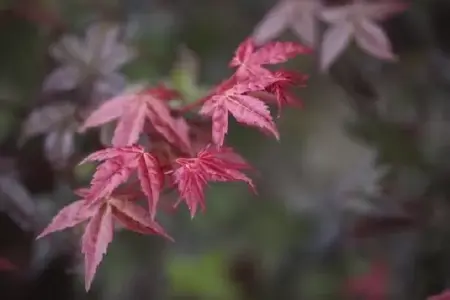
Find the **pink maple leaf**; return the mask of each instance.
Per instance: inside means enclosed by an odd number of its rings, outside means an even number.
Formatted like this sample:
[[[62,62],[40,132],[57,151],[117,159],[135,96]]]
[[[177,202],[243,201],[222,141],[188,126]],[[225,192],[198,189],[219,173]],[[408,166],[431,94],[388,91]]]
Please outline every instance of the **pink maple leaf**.
[[[317,14],[322,6],[321,1],[315,0],[279,0],[277,4],[273,7],[263,19],[256,27],[253,34],[253,37],[256,43],[265,43],[279,36],[287,29],[291,29],[294,34],[299,37],[302,42],[309,46],[316,47],[318,21],[317,23]]]
[[[85,287],[87,291],[89,290],[97,269],[104,256],[102,255],[106,254],[109,243],[113,241],[113,217],[111,207],[106,205],[101,207],[91,219],[85,228],[85,231],[82,237],[81,250],[85,257]]]
[[[241,157],[234,154],[231,148],[218,148],[209,146],[197,153],[197,157],[191,158],[177,158],[176,163],[180,166],[174,170],[173,175],[174,181],[178,188],[182,200],[186,202],[192,217],[195,216],[198,206],[203,210],[205,209],[204,193],[204,189],[209,182],[218,182],[241,181],[246,183],[256,192],[252,180],[240,171],[251,168]]]
[[[219,91],[206,100],[199,114],[212,117],[212,134],[213,142],[219,146],[223,145],[225,136],[228,130],[228,113],[232,114],[238,122],[247,125],[256,127],[267,133],[274,135],[278,139],[279,135],[267,105],[259,99],[253,96],[247,94],[248,92],[262,90],[278,80],[272,76],[270,77],[265,77],[265,83],[261,77],[259,83],[253,83],[250,81],[243,82],[233,85],[226,82]]]
[[[280,115],[280,111],[283,106],[287,106],[302,107],[302,102],[296,98],[296,96],[291,92],[289,90],[290,87],[297,86],[304,87],[306,83],[308,76],[299,73],[294,71],[279,70],[274,73],[275,77],[281,79],[266,88],[266,92],[267,91],[275,95],[276,102],[278,107],[278,118]]]
[[[342,6],[324,8],[319,15],[324,21],[330,24],[324,35],[321,47],[321,56],[320,61],[321,69],[325,71],[338,57],[345,49],[353,39],[359,47],[368,54],[384,60],[395,60],[396,56],[393,54],[391,44],[386,34],[376,21],[381,20],[405,10],[407,6],[403,3],[394,1],[387,2],[373,3],[362,1],[355,1],[354,3]]]
[[[112,142],[113,146],[124,146],[131,145],[137,142],[140,135],[144,128],[145,122],[149,121],[156,131],[164,137],[168,142],[181,149],[191,149],[189,138],[184,133],[177,130],[177,122],[181,122],[181,120],[176,121],[170,113],[170,109],[165,101],[170,99],[176,95],[174,91],[163,89],[160,85],[152,89],[147,89],[118,96],[104,103],[87,118],[80,129],[81,132],[86,130],[87,128],[96,127],[114,120],[118,119],[118,123],[114,133]]]
[[[90,155],[81,162],[82,163],[89,161],[103,161],[97,168],[91,181],[91,186],[85,200],[92,202],[100,201],[110,196],[116,188],[127,180],[136,169],[141,187],[148,200],[149,210],[153,218],[156,213],[156,207],[159,200],[159,196],[164,184],[164,175],[158,160],[155,156],[147,152],[140,146],[133,145],[124,147],[111,148],[98,151]]]
[[[257,50],[251,37],[240,44],[235,53],[235,55],[228,65],[231,67],[237,67],[236,75],[238,78],[255,77],[271,77],[271,73],[263,67],[265,65],[282,63],[300,54],[311,53],[310,49],[294,42],[270,42],[262,46]]]
[[[112,196],[101,201],[93,205],[84,199],[75,202],[63,208],[53,219],[37,238],[41,238],[51,233],[75,226],[83,222],[88,221],[84,233],[82,237],[81,250],[85,257],[85,289],[89,290],[97,269],[107,251],[108,246],[113,239],[114,221],[115,219],[128,229],[143,234],[155,234],[160,235],[170,240],[173,240],[145,209],[131,201],[124,193],[117,196]]]

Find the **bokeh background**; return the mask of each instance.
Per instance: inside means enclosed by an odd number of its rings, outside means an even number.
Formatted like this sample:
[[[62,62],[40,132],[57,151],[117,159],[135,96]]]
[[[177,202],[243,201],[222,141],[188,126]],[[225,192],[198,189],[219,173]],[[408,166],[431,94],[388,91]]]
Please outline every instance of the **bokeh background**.
[[[256,131],[232,124],[229,142],[260,171],[255,178],[260,195],[255,196],[242,184],[224,184],[212,186],[207,193],[207,211],[191,220],[184,205],[176,213],[163,216],[161,221],[177,242],[169,243],[158,237],[149,237],[121,231],[117,235],[100,267],[90,293],[84,291],[82,258],[78,248],[79,230],[69,230],[35,241],[35,237],[61,207],[76,199],[71,190],[88,183],[93,169],[76,165],[86,154],[100,148],[102,141],[111,134],[108,127],[78,135],[76,128],[85,108],[95,106],[103,98],[112,96],[132,84],[165,82],[179,89],[190,99],[198,98],[214,85],[232,73],[227,64],[238,44],[251,34],[258,23],[274,4],[276,0],[1,0],[0,5],[0,205],[0,299],[71,300],[81,299],[136,300],[196,299],[200,300],[339,299],[396,299],[421,300],[440,292],[450,285],[450,118],[450,2],[446,0],[413,0],[406,11],[382,23],[400,60],[394,63],[383,62],[365,55],[352,45],[327,73],[318,73],[314,55],[302,56],[289,63],[289,67],[310,75],[308,85],[297,92],[303,103],[303,109],[286,109],[277,121],[282,137],[280,142],[267,138]],[[102,70],[102,75],[75,86],[69,71],[63,72],[49,82],[49,77],[62,64],[80,68],[78,57],[59,57],[53,46],[65,36],[74,34],[85,43],[86,53],[102,47],[102,39],[87,40],[86,34],[98,23],[120,25],[121,43],[134,49],[133,54],[120,48],[114,61],[93,61],[82,66],[87,70]],[[298,40],[288,31],[279,38]],[[346,1],[327,1],[331,4],[342,4]]]

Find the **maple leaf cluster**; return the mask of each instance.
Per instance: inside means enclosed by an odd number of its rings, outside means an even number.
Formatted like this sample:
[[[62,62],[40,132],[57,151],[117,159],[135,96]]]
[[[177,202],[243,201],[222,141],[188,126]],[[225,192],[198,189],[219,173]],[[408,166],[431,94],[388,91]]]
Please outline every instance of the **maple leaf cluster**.
[[[257,48],[252,39],[247,39],[238,48],[229,66],[236,70],[232,76],[219,84],[204,98],[180,108],[171,108],[170,101],[182,97],[179,92],[160,84],[154,87],[142,87],[128,91],[103,103],[86,118],[79,131],[101,126],[112,121],[117,122],[110,147],[91,154],[80,163],[99,162],[89,187],[74,191],[81,199],[62,209],[38,237],[84,223],[85,227],[81,242],[81,250],[85,257],[85,286],[87,291],[90,287],[95,273],[112,239],[116,221],[127,229],[143,234],[155,234],[172,239],[159,224],[156,219],[158,208],[167,207],[159,204],[163,191],[177,190],[180,198],[172,204],[175,209],[181,202],[185,202],[193,218],[199,209],[205,209],[204,191],[209,182],[243,182],[256,192],[255,183],[243,172],[251,169],[250,165],[230,147],[225,144],[225,137],[228,131],[229,114],[239,123],[256,128],[279,139],[279,134],[267,104],[276,104],[279,111],[284,105],[300,105],[288,88],[304,85],[307,79],[305,75],[282,69],[272,71],[266,66],[283,63],[300,54],[310,53],[310,49],[294,42],[271,42]],[[142,138],[147,138],[148,143],[143,147]],[[146,198],[146,207],[140,200]],[[194,112],[195,118],[189,117]]]

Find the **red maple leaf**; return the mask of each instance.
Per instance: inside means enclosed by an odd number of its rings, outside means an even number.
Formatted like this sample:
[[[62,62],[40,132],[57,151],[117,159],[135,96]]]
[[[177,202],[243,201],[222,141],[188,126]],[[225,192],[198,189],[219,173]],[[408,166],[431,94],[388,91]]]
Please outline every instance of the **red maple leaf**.
[[[210,126],[211,122],[208,120],[204,120],[198,121],[190,120],[190,127],[193,135],[192,140],[193,146],[197,153],[209,147],[213,143],[212,140],[211,131],[210,129],[200,125],[206,125]],[[233,149],[225,145],[220,148],[220,151],[216,151],[215,153],[224,159],[234,163],[239,163],[242,169],[252,169],[250,165],[246,162],[244,158],[237,153],[233,151]],[[217,149],[211,149],[211,151],[215,151]]]
[[[114,220],[116,220],[127,229],[143,234],[158,234],[172,241],[172,239],[164,230],[144,208],[136,204],[124,195],[120,195],[102,199],[102,201],[93,205],[84,199],[72,203],[62,209],[36,239],[41,238],[51,233],[75,226],[83,222],[87,221],[81,244],[81,250],[85,257],[85,289],[89,290],[97,269],[106,251],[109,244],[113,238]]]
[[[308,76],[299,73],[294,71],[283,70],[279,70],[272,73],[276,81],[270,85],[266,87],[264,91],[260,91],[252,92],[248,93],[248,94],[266,102],[269,104],[276,104],[278,109],[278,117],[282,116],[281,115],[281,108],[284,106],[288,106],[300,108],[303,107],[303,103],[294,95],[290,89],[295,86],[304,87]]]
[[[96,202],[101,200],[110,196],[116,188],[127,180],[136,169],[142,190],[147,197],[150,214],[154,217],[156,213],[156,208],[159,198],[160,192],[164,185],[164,176],[157,158],[144,150],[141,146],[133,145],[135,146],[129,146],[113,148],[109,148],[95,152],[84,159],[81,163],[89,161],[104,161],[97,168],[91,181],[91,186],[86,196],[86,201],[91,202]]]
[[[275,95],[276,102],[278,107],[278,116],[280,116],[280,111],[283,106],[292,106],[301,107],[302,103],[289,91],[289,87],[296,86],[304,87],[308,78],[308,76],[299,73],[294,71],[282,70],[277,70],[274,75],[275,77],[280,79],[266,88],[266,92],[267,91]]]
[[[214,94],[208,97],[200,111],[200,114],[212,117],[212,138],[214,143],[219,146],[223,145],[226,133],[228,132],[228,113],[232,114],[238,122],[247,125],[257,127],[266,133],[274,135],[279,140],[279,135],[278,131],[267,106],[264,102],[257,98],[246,93],[263,90],[268,86],[279,80],[273,76],[268,77],[261,77],[258,82],[253,82],[249,80],[236,83],[236,77],[233,77],[220,85]]]
[[[155,130],[161,135],[170,143],[179,148],[186,151],[190,151],[191,147],[189,139],[185,132],[177,130],[178,126],[177,124],[185,120],[175,120],[170,113],[170,109],[165,101],[173,98],[177,94],[172,90],[168,90],[163,85],[159,85],[151,89],[147,89],[118,96],[104,103],[86,119],[79,131],[83,131],[91,127],[96,127],[117,119],[119,120],[115,130],[112,142],[113,146],[124,146],[131,145],[137,142],[140,134],[143,130],[147,119]]]
[[[251,179],[240,171],[251,168],[240,156],[236,155],[231,148],[219,148],[208,146],[199,152],[195,158],[177,158],[176,163],[180,166],[174,170],[173,175],[174,181],[177,186],[181,199],[185,201],[193,218],[196,213],[199,205],[203,211],[205,207],[204,189],[209,182],[217,182],[242,181],[246,183],[256,192],[254,185]]]
[[[235,54],[229,64],[230,67],[237,67],[236,76],[239,78],[264,76],[271,77],[270,71],[264,68],[263,65],[282,63],[300,54],[310,53],[311,49],[294,42],[271,42],[267,43],[258,49],[256,50],[255,45],[252,38],[248,38],[240,44],[235,52]]]

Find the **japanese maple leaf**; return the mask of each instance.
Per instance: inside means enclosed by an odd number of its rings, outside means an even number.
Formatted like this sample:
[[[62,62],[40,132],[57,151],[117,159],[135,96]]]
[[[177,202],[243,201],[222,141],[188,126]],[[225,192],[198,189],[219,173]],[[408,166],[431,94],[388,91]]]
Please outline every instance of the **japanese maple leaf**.
[[[108,197],[123,183],[130,177],[133,172],[137,170],[139,181],[142,189],[148,200],[148,204],[150,213],[154,218],[156,211],[156,207],[159,200],[160,192],[164,184],[164,176],[159,162],[157,158],[144,150],[141,146],[130,146],[104,149],[93,153],[84,159],[81,163],[89,161],[103,161],[97,168],[91,181],[91,186],[88,193],[85,197],[86,201],[91,202],[97,202]]]
[[[191,149],[189,138],[183,131],[178,131],[176,122],[182,122],[179,120],[177,121],[171,116],[170,109],[165,101],[174,96],[173,91],[165,89],[162,85],[158,85],[156,88],[146,89],[135,92],[128,93],[114,98],[104,103],[86,119],[79,131],[83,131],[91,127],[96,127],[111,121],[118,119],[118,123],[115,130],[112,142],[113,146],[122,146],[131,145],[137,142],[140,134],[144,128],[145,121],[148,120],[157,132],[163,136],[168,142],[181,149]]]
[[[428,297],[427,300],[449,300],[450,298],[450,290],[446,290],[444,291],[440,294]]]
[[[322,70],[327,70],[330,66],[345,49],[349,44],[353,38],[360,49],[373,56],[385,60],[395,60],[396,56],[393,54],[391,44],[388,37],[380,26],[375,22],[387,18],[406,9],[406,4],[396,1],[371,3],[360,0],[351,4],[323,9],[320,13],[320,18],[331,25],[324,34],[321,49],[320,65]]]
[[[37,238],[41,238],[51,233],[63,230],[77,225],[84,222],[87,222],[81,243],[81,250],[85,257],[85,289],[89,290],[97,269],[101,261],[107,250],[108,245],[113,240],[114,220],[115,220],[128,229],[143,234],[157,234],[172,240],[163,229],[150,215],[145,209],[123,195],[103,199],[101,203],[93,205],[83,199],[74,202],[63,208]]]
[[[253,34],[253,37],[256,43],[262,44],[277,37],[283,33],[286,29],[290,29],[299,37],[302,42],[311,47],[315,47],[317,38],[317,28],[318,24],[316,16],[319,10],[322,6],[321,1],[317,0],[279,0],[277,4],[276,4],[256,27]]]
[[[238,47],[233,58],[228,65],[231,67],[237,67],[236,75],[238,78],[253,77],[271,77],[271,73],[263,67],[263,65],[283,63],[299,54],[309,53],[310,49],[294,42],[270,42],[257,49],[252,38],[248,38],[243,42]]]
[[[299,107],[303,105],[289,90],[290,87],[295,86],[299,86],[304,87],[308,76],[301,74],[297,72],[285,70],[277,70],[274,75],[275,77],[280,79],[266,88],[266,91],[275,95],[276,102],[278,107],[278,116],[280,116],[280,111],[283,106],[295,106]]]
[[[388,299],[388,279],[389,272],[388,267],[384,261],[375,261],[371,263],[369,271],[365,274],[349,279],[346,284],[346,294],[352,297],[361,297],[368,300],[381,300]]]
[[[223,145],[225,136],[228,130],[228,113],[231,113],[239,123],[260,128],[263,132],[272,134],[279,140],[279,134],[273,120],[269,110],[266,104],[258,98],[247,94],[248,92],[264,90],[269,85],[277,81],[276,77],[261,77],[258,83],[254,83],[249,81],[232,85],[228,82],[234,80],[232,79],[221,84],[219,89],[207,99],[201,109],[200,114],[212,117],[212,134],[213,142],[219,146]]]
[[[236,155],[232,149],[227,147],[219,148],[209,146],[197,153],[197,157],[191,158],[177,158],[176,163],[180,166],[174,170],[173,175],[174,180],[180,194],[180,199],[185,201],[193,218],[196,213],[199,205],[203,211],[205,207],[204,190],[209,182],[217,182],[242,181],[246,183],[256,192],[255,188],[251,179],[240,171],[251,168],[240,156]]]
[[[204,149],[212,144],[212,137],[210,128],[211,126],[211,121],[204,119],[195,119],[193,118],[188,121],[189,122],[192,138],[193,147],[195,148],[197,153]],[[220,156],[224,158],[232,161],[241,163],[249,168],[250,167],[243,157],[237,153],[233,151],[233,149],[225,145],[220,148]],[[212,148],[211,151],[215,151]]]

